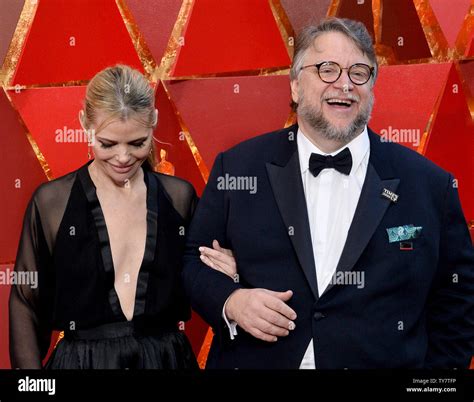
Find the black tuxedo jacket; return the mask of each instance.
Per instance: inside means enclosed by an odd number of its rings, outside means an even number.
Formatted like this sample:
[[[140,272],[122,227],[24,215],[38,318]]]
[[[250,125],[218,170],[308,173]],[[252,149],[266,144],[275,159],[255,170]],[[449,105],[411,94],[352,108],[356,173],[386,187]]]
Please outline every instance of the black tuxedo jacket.
[[[248,140],[217,156],[205,190],[196,210],[188,235],[183,274],[184,283],[193,307],[212,327],[215,334],[207,364],[207,368],[298,368],[309,343],[313,338],[316,368],[378,368],[467,367],[474,352],[474,253],[453,177],[422,156],[397,144],[382,142],[381,138],[370,130],[370,156],[366,179],[336,272],[364,272],[365,286],[331,284],[322,295],[318,293],[308,216],[300,170],[296,138],[298,126],[291,127]],[[294,294],[288,305],[297,312],[296,329],[273,344],[258,340],[240,328],[235,340],[231,340],[222,315],[223,305],[231,293],[240,288],[264,288],[276,291],[293,290]],[[238,282],[219,272],[207,267],[200,261],[198,246],[210,245],[214,238],[235,253],[239,278]],[[405,225],[421,228],[417,237],[406,242],[389,240],[387,229]],[[396,202],[381,195],[385,189],[399,196]]]

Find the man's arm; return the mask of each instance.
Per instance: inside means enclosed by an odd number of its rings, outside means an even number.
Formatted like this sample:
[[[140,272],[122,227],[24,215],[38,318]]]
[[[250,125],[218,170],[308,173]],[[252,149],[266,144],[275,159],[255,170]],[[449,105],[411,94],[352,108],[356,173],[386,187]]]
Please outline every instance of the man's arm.
[[[241,285],[225,274],[219,271],[208,267],[201,261],[199,247],[203,246],[212,247],[212,243],[215,238],[223,247],[232,249],[231,241],[227,238],[226,231],[229,205],[224,189],[219,189],[217,184],[219,177],[223,177],[224,172],[223,163],[223,154],[219,154],[216,159],[205,190],[196,210],[188,234],[184,259],[183,278],[184,285],[192,306],[213,328],[217,337],[221,338],[222,330],[226,328],[224,313],[246,331],[257,338],[267,341],[276,341],[278,336],[287,336],[290,330],[296,327],[292,321],[296,318],[296,314],[286,303],[292,296],[293,292],[275,292],[265,289],[243,289]],[[233,337],[226,331],[226,339]],[[239,272],[238,261],[237,262],[237,272]],[[227,301],[225,312],[223,309]]]
[[[429,368],[449,368],[453,367],[468,368],[471,358],[474,354],[474,250],[462,211],[457,191],[452,177],[450,175],[446,193],[445,207],[440,240],[439,263],[436,279],[428,300],[427,313],[427,322],[429,343],[425,366]]]
[[[224,248],[231,248],[226,237],[227,207],[225,197],[225,191],[217,188],[218,178],[223,176],[223,155],[219,154],[216,159],[208,180],[208,183],[199,202],[188,232],[184,259],[183,280],[186,292],[191,301],[192,306],[213,328],[217,336],[221,336],[221,332],[225,327],[225,323],[222,317],[223,306],[230,294],[241,287],[238,283],[223,273],[208,267],[200,260],[199,246],[212,247],[212,242],[215,238]]]

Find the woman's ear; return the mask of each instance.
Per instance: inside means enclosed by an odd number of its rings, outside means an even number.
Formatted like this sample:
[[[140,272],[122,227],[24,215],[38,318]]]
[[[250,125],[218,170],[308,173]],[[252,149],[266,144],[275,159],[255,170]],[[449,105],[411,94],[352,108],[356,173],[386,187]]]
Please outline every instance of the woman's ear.
[[[154,124],[155,128],[157,126],[159,113],[157,108],[155,108],[155,113]]]
[[[81,109],[78,114],[78,118],[82,128],[85,131],[87,131],[84,126],[84,111]]]
[[[93,146],[95,138],[94,137],[94,130],[87,130],[84,124],[84,111],[82,110],[80,110],[78,114],[78,118],[81,126],[87,136],[87,138],[89,146]]]

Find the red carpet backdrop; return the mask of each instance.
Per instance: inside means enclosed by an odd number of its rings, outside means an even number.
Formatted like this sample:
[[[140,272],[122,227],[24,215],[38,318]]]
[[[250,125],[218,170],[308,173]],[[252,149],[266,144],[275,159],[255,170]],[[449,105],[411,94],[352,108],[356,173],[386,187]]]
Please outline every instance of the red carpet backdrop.
[[[160,117],[155,135],[161,158],[155,169],[190,180],[201,194],[216,154],[244,139],[291,124],[295,120],[289,109],[289,72],[295,34],[306,24],[326,16],[347,17],[363,21],[373,36],[381,68],[375,91],[376,101],[371,127],[389,140],[398,142],[426,156],[456,176],[464,211],[474,239],[474,0],[25,0],[0,0],[0,123],[0,193],[0,270],[6,271],[13,266],[25,207],[36,186],[79,167],[87,161],[87,144],[81,133],[77,116],[88,80],[99,70],[119,62],[129,64],[145,73],[155,88]],[[195,314],[185,328],[200,363],[204,367],[212,334],[205,323]],[[8,285],[1,283],[0,288],[0,368],[9,368],[8,349]]]

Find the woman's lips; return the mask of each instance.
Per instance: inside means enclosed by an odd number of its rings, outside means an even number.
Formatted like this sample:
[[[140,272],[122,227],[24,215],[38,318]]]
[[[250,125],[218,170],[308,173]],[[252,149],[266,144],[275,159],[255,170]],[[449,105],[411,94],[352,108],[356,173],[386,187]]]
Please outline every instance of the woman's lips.
[[[118,173],[127,173],[133,168],[133,164],[128,165],[124,166],[117,165],[111,164],[110,164],[113,170],[117,172]]]

